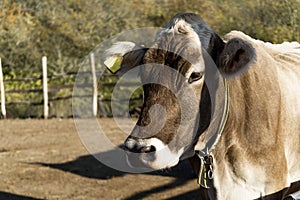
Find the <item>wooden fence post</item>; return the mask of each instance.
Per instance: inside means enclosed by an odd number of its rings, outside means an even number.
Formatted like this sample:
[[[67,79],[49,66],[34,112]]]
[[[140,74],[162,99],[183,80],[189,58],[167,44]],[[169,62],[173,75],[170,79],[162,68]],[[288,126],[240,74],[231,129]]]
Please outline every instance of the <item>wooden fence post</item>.
[[[4,81],[2,67],[1,57],[0,60],[0,84],[1,100],[1,111],[4,118],[6,118],[6,114],[5,101],[5,94]]]
[[[48,92],[47,75],[47,58],[48,57],[44,56],[42,58],[42,66],[43,82],[43,91],[44,107],[44,118],[47,119],[48,119],[49,110],[48,103]]]
[[[91,70],[93,82],[93,105],[92,103],[93,107],[92,109],[93,113],[94,118],[95,117],[97,116],[98,94],[97,80],[96,73],[96,69],[95,64],[94,55],[92,52],[90,55],[90,60]]]

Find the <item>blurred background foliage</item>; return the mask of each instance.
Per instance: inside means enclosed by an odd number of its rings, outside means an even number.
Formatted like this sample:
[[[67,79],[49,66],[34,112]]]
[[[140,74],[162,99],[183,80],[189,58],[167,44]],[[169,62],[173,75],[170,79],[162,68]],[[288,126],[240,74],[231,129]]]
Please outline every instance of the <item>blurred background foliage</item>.
[[[104,0],[65,0],[61,1],[53,0],[2,0],[0,4],[0,56],[2,61],[5,79],[21,77],[39,77],[41,73],[41,59],[44,55],[48,57],[48,74],[53,75],[59,75],[63,77],[68,72],[77,70],[84,57],[100,43],[106,39],[124,30],[143,27],[160,27],[167,23],[171,17],[180,12],[192,12],[198,14],[221,36],[232,30],[240,30],[255,38],[275,43],[280,43],[286,41],[300,41],[300,0],[294,0],[204,0],[132,0],[128,1]],[[40,88],[41,81],[32,83],[12,82],[5,83],[6,90],[25,88],[29,89]],[[40,97],[29,94],[20,94],[7,97],[9,101],[24,99],[39,99]],[[14,116],[26,116],[26,110],[35,110],[29,107],[20,109],[15,106],[10,114]],[[72,83],[74,79],[75,78],[50,79],[50,84],[57,84]],[[63,109],[67,106],[55,106]],[[27,114],[31,116],[37,114]]]

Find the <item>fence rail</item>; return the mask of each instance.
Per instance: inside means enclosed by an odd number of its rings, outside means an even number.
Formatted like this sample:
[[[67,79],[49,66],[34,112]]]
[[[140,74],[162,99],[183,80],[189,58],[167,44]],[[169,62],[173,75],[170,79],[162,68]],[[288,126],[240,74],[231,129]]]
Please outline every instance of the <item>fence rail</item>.
[[[5,82],[24,82],[35,81],[42,80],[42,75],[41,77],[37,77],[27,78],[17,78],[5,79]]]
[[[47,74],[47,58],[43,57],[41,61],[41,75],[36,74],[32,77],[26,77],[24,78],[20,77],[6,78],[3,76],[1,60],[0,61],[0,99],[1,109],[0,118],[7,118],[7,107],[9,112],[9,116],[26,117],[43,116],[46,120],[49,116],[49,112],[52,115],[58,116],[58,112],[61,113],[59,106],[63,106],[64,112],[70,113],[66,116],[70,116],[71,108],[65,106],[65,103],[69,106],[71,102],[67,100],[74,98],[89,98],[92,100],[91,104],[91,115],[96,116],[101,115],[106,116],[110,116],[110,110],[107,106],[111,100],[110,93],[111,89],[115,86],[116,75],[107,73],[100,73],[96,68],[93,54],[90,54],[90,67],[86,66],[85,70],[76,72],[72,71],[61,74]],[[75,87],[80,89],[89,88],[90,94],[72,94],[74,87],[75,78],[81,75],[87,78],[88,82],[84,81],[75,85]],[[132,80],[122,83],[122,87],[136,87],[137,83]],[[141,100],[141,96],[134,96],[130,98],[134,106]],[[7,84],[15,86],[14,82],[22,84],[21,88],[9,87]],[[128,101],[130,99],[117,99],[120,103]],[[101,81],[97,81],[101,74],[101,80],[109,80],[109,82]],[[32,87],[32,84],[36,84],[39,80],[38,86]],[[30,89],[26,89],[26,85],[31,84]],[[20,108],[30,113],[23,113],[23,110],[17,110]],[[62,84],[65,80],[67,80],[66,84]],[[32,111],[37,114],[32,115]],[[98,92],[101,91],[106,94],[100,93]],[[35,108],[30,106],[39,106]],[[67,101],[67,102],[58,102],[60,101]],[[105,111],[102,109],[109,109]],[[135,110],[136,106],[132,109]],[[26,97],[30,98],[32,99],[27,99]]]
[[[6,78],[3,76],[1,59],[0,60],[0,82],[1,114],[3,118],[7,117],[6,107],[19,104],[29,106],[43,106],[43,116],[46,120],[49,116],[49,102],[54,102],[66,100],[74,98],[92,98],[92,112],[93,116],[97,116],[98,110],[98,99],[102,102],[108,102],[112,100],[108,97],[101,97],[97,90],[100,88],[107,87],[111,87],[115,86],[115,83],[98,83],[97,78],[99,74],[96,70],[94,58],[94,54],[90,54],[90,69],[87,68],[86,70],[77,72],[66,72],[63,74],[47,74],[47,58],[45,57],[42,58],[41,67],[41,75],[35,75],[35,77],[29,77],[23,78],[17,77],[4,79]],[[55,79],[56,79],[78,75],[88,75],[90,81],[92,79],[91,83],[76,84],[76,88],[88,88],[92,89],[92,93],[90,95],[80,94],[75,95],[69,93],[73,91],[71,91],[59,96],[52,96],[64,89],[71,90],[74,88],[74,84],[66,83],[68,84],[48,84]],[[23,82],[27,85],[27,82],[35,82],[40,80],[42,84],[39,88],[23,89],[25,88],[17,89],[5,89],[4,82],[9,83],[19,82]],[[43,94],[42,99],[24,100],[17,97],[17,100],[11,97],[7,103],[5,98],[8,93],[10,95],[15,94],[34,93],[38,93]],[[110,74],[101,74],[101,77],[116,77],[116,75]],[[123,86],[135,86],[136,83],[129,82],[121,85]],[[119,102],[128,101],[128,99],[121,100]],[[132,98],[133,101],[138,100],[138,98]]]

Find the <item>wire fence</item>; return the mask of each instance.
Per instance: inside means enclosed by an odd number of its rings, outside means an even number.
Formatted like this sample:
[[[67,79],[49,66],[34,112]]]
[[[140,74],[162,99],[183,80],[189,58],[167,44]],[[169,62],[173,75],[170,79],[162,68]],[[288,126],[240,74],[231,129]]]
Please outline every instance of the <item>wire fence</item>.
[[[27,77],[5,78],[2,71],[1,58],[0,61],[0,78],[1,118],[34,118],[63,117],[72,117],[72,101],[74,98],[91,100],[92,117],[99,117],[103,116],[108,117],[112,115],[110,106],[112,90],[116,83],[117,78],[114,74],[106,73],[101,75],[102,81],[96,80],[99,75],[93,62],[93,53],[90,56],[90,70],[75,72],[67,72],[63,74],[55,75],[47,75],[47,57],[42,57],[42,66],[41,75],[34,77]],[[142,100],[142,96],[139,91],[138,94],[136,94],[129,99],[119,99],[119,103],[123,103],[129,101],[131,102],[130,109],[131,114],[138,114]],[[88,94],[73,94],[73,91],[75,80],[78,75],[88,77],[90,81],[84,82],[79,84],[77,82],[75,87],[92,91]],[[29,84],[33,82],[35,83],[40,82],[39,86],[33,88],[29,86],[24,88],[5,87],[14,84]],[[133,82],[126,82],[121,85],[128,88],[137,84]],[[68,83],[62,83],[59,79],[69,80]]]

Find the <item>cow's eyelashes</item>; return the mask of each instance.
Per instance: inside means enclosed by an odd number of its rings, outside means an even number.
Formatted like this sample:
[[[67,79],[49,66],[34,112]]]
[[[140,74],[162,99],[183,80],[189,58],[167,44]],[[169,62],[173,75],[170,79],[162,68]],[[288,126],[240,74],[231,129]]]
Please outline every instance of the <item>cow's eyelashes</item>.
[[[203,72],[193,72],[190,76],[188,82],[190,83],[200,80],[203,76]]]

